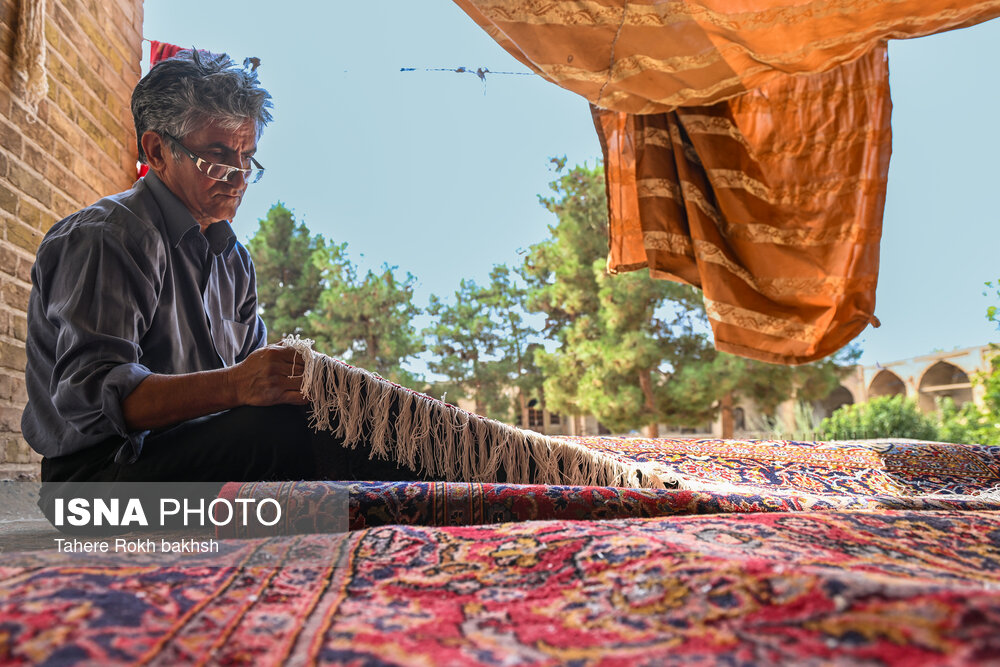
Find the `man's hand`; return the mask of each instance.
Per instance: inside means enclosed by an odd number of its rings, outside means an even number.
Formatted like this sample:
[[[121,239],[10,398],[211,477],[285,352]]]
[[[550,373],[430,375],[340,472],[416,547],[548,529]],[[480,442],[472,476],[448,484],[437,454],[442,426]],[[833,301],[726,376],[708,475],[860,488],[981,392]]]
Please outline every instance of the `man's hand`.
[[[304,365],[302,358],[293,348],[276,345],[269,345],[255,351],[243,361],[230,369],[230,380],[238,405],[265,406],[279,404],[304,404],[308,402],[301,393],[301,382]]]
[[[256,350],[241,363],[227,368],[177,375],[152,374],[145,379],[122,401],[122,411],[127,427],[131,430],[139,430],[160,428],[205,415],[245,405],[262,406],[281,404],[307,404],[300,391],[304,362],[293,348],[272,345]]]

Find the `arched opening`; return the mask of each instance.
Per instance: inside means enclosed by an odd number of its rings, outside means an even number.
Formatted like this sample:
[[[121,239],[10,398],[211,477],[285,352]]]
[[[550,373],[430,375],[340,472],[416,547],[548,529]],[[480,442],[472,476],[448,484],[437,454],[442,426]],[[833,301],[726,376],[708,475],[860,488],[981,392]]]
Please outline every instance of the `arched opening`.
[[[829,417],[839,408],[845,405],[850,405],[855,403],[852,392],[842,385],[838,385],[828,396],[821,400],[813,402],[813,411],[814,417],[817,421]]]
[[[926,370],[920,382],[918,405],[923,412],[929,412],[936,409],[936,400],[940,398],[949,397],[953,399],[957,407],[973,400],[971,383],[968,374],[959,367],[944,361],[939,361]]]
[[[896,374],[889,370],[883,369],[875,376],[869,386],[869,398],[873,398],[881,396],[885,396],[906,395],[905,383]]]

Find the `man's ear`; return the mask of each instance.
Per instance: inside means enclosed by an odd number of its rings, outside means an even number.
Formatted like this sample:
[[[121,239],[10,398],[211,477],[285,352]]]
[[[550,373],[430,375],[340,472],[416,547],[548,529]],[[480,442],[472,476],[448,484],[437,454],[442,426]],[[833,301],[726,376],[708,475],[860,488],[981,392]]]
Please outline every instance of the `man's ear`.
[[[161,135],[148,129],[142,136],[141,143],[144,152],[146,156],[146,160],[152,170],[158,173],[164,169],[168,148],[164,139]]]

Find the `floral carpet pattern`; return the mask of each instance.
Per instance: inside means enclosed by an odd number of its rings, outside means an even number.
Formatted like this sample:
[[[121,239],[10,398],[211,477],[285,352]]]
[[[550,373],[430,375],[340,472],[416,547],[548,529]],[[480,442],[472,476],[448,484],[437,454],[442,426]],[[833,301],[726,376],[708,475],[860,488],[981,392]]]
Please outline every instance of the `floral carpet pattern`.
[[[1000,665],[1000,449],[935,443],[826,443],[578,438],[578,442],[679,481],[679,488],[658,489],[430,482],[311,482],[227,484],[221,498],[278,498],[286,513],[272,531],[217,534],[224,558],[199,553],[174,561],[146,558],[113,565],[42,551],[0,556],[0,665],[61,665],[563,665]]]
[[[460,526],[519,521],[552,520],[597,520],[702,514],[877,509],[978,510],[1000,509],[1000,502],[983,497],[900,497],[892,495],[810,494],[790,492],[747,491],[737,492],[644,489],[479,483],[417,482],[338,482],[304,481],[280,482],[230,483],[219,494],[229,500],[274,498],[284,510],[280,522],[271,526],[231,523],[216,529],[219,538],[242,538],[335,532],[387,525]]]
[[[662,476],[678,476],[696,485],[796,491],[800,493],[905,496],[929,494],[966,495],[1000,486],[1000,447],[918,442],[807,442],[772,440],[750,441],[707,439],[652,439],[585,437],[561,437],[564,439],[622,460],[635,462]]]
[[[585,520],[725,513],[876,509],[959,510],[1000,510],[1000,447],[936,443],[824,443],[818,442],[597,438],[566,438],[578,444],[645,467],[657,476],[681,478],[687,488],[662,489],[440,482],[304,482],[227,484],[220,495],[226,498],[277,499],[285,509],[282,522],[270,528],[233,526],[219,537],[259,537],[284,534],[317,533],[393,524],[443,526],[554,519]]]
[[[340,534],[281,537],[239,542],[245,552],[270,551],[279,564],[272,567],[0,568],[0,662],[7,664],[234,664],[607,665],[826,664],[973,665],[1000,663],[1000,517],[991,512],[857,512],[746,513],[742,514],[600,521],[544,521],[444,528],[388,526]],[[311,558],[300,563],[290,554],[309,550]]]

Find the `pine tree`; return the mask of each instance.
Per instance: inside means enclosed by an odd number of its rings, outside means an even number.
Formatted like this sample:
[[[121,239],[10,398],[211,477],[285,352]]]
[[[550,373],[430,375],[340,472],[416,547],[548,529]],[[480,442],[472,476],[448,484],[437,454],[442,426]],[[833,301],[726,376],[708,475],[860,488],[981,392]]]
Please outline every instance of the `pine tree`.
[[[346,243],[330,244],[320,234],[312,235],[304,223],[297,223],[291,211],[280,201],[271,208],[248,245],[256,267],[259,305],[269,329],[269,341],[274,342],[286,334],[297,334],[313,339],[317,350],[379,374],[397,383],[413,387],[423,387],[423,380],[403,367],[405,361],[423,351],[424,344],[411,323],[421,311],[413,302],[413,288],[417,278],[408,273],[402,279],[396,276],[396,267],[384,266],[381,272],[368,271],[362,278],[348,256]]]
[[[797,392],[802,400],[821,398],[835,387],[844,367],[837,359],[799,368],[766,364],[720,353],[713,348],[700,291],[687,285],[654,279],[641,270],[611,277],[605,270],[607,246],[607,211],[602,167],[575,166],[551,184],[556,196],[540,200],[557,217],[549,239],[531,247],[522,270],[529,284],[528,308],[546,314],[546,333],[559,344],[555,350],[539,351],[535,358],[544,376],[544,394],[551,409],[575,415],[593,414],[611,430],[625,431],[644,426],[655,436],[657,423],[680,425],[705,422],[722,409],[728,412],[739,397],[751,397],[767,412]],[[558,174],[565,163],[558,162]]]
[[[279,201],[268,212],[265,218],[260,220],[258,230],[247,244],[256,268],[258,301],[262,316],[268,326],[268,342],[275,342],[287,334],[299,334],[306,337],[316,338],[315,332],[311,331],[309,317],[330,277],[338,271],[342,261],[335,249],[328,249],[321,235],[311,235],[305,223],[297,223],[292,212]],[[320,347],[325,342],[318,339]]]
[[[518,282],[516,273],[501,263],[491,270],[489,284],[481,286],[472,280],[462,280],[451,302],[432,295],[428,312],[437,321],[423,332],[430,339],[430,350],[438,357],[429,363],[429,368],[445,378],[436,388],[437,393],[446,393],[451,399],[466,398],[474,400],[476,412],[500,420],[511,421],[515,407],[526,425],[528,399],[539,394],[540,380],[532,361],[533,347],[539,335],[525,320],[524,301],[527,291]]]
[[[429,349],[437,358],[427,364],[430,370],[444,377],[444,381],[439,383],[437,390],[454,402],[461,398],[474,399],[476,413],[500,419],[509,419],[511,401],[504,395],[511,368],[508,361],[497,353],[501,345],[501,335],[489,306],[489,288],[481,288],[472,280],[462,279],[451,304],[434,295],[430,296],[428,314],[435,318],[435,323],[423,331],[430,342]]]
[[[398,267],[383,266],[381,272],[368,271],[364,277],[359,277],[355,266],[347,261],[331,279],[320,296],[318,306],[310,315],[310,328],[329,342],[330,354],[341,357],[348,363],[374,372],[395,383],[413,388],[423,388],[423,379],[404,367],[406,361],[424,351],[425,347],[411,321],[421,313],[421,309],[413,303],[413,289],[417,279],[409,272],[402,279],[395,274]],[[346,256],[346,243],[334,247],[333,256]]]
[[[533,398],[544,404],[541,373],[534,362],[535,349],[540,348],[538,331],[525,320],[528,290],[522,285],[523,276],[502,264],[494,266],[490,276],[489,293],[485,302],[491,310],[500,332],[499,352],[510,364],[507,381],[517,389],[516,406],[522,426],[527,427],[529,422],[528,403]]]

